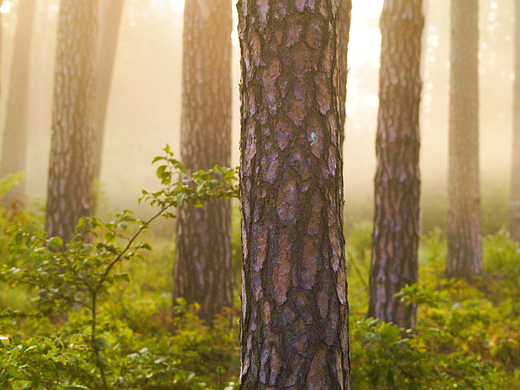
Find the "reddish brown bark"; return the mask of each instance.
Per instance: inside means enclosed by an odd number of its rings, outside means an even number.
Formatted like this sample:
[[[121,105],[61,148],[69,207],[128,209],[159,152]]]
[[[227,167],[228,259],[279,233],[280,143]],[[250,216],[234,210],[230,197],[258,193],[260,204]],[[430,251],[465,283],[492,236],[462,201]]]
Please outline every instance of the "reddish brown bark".
[[[420,144],[419,125],[419,115],[421,84],[420,66],[421,60],[421,38],[424,21],[422,10],[422,0],[387,0],[384,4],[380,22],[382,37],[379,97],[379,111],[376,143],[377,165],[375,180],[375,204],[374,223],[370,277],[370,292],[368,316],[377,318],[382,321],[395,323],[401,327],[414,328],[416,321],[416,305],[407,305],[394,295],[407,285],[417,282],[418,278],[417,261],[419,237],[419,212],[420,190],[419,155]]]
[[[18,10],[12,67],[11,72],[9,93],[5,127],[3,137],[0,167],[0,177],[25,170],[26,166],[27,146],[27,125],[28,119],[27,115],[29,83],[29,69],[31,38],[34,24],[35,6],[35,0],[25,0],[18,3]],[[15,200],[23,200],[25,196],[25,184],[24,180],[8,192],[3,200],[4,204],[8,206]]]
[[[211,169],[216,163],[222,166],[230,166],[231,140],[231,43],[232,17],[230,0],[200,0],[185,2],[184,17],[182,115],[181,122],[181,158],[189,172]],[[198,302],[201,306],[199,315],[209,323],[225,307],[231,307],[233,303],[233,287],[231,253],[231,225],[230,200],[215,199],[206,203],[203,208],[185,205],[180,208],[177,223],[177,237],[173,298],[184,297],[189,303]]]
[[[242,73],[241,96],[241,198],[243,254],[241,360],[240,389],[349,389],[350,381],[347,286],[344,249],[341,141],[340,129],[338,3],[332,0],[287,2],[283,0],[240,0],[238,4]]]
[[[93,129],[93,95],[98,4],[96,0],[62,0],[60,4],[57,45],[51,148],[47,198],[46,231],[51,236],[61,236],[66,243],[73,237],[75,227],[80,217],[90,215],[92,211],[92,151]]]
[[[482,249],[480,203],[478,143],[479,134],[478,109],[478,0],[452,0],[451,31],[450,108],[449,155],[448,186],[448,219],[446,276],[451,277],[462,277],[470,279],[482,271]]]

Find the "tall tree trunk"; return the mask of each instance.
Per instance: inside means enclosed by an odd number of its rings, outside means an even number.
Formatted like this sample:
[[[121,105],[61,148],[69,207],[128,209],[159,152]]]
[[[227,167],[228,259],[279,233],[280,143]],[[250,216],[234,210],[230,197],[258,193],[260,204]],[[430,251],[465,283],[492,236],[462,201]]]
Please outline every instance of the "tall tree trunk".
[[[184,12],[183,67],[181,133],[181,157],[188,171],[195,172],[200,169],[208,170],[216,164],[229,167],[231,155],[231,49],[232,13],[230,0],[199,0],[186,2]],[[174,300],[179,297],[185,298],[189,303],[197,302],[201,305],[199,316],[211,324],[215,315],[233,304],[233,289],[231,251],[231,225],[230,200],[215,199],[206,203],[203,208],[187,205],[180,206],[177,224],[177,239],[174,278]]]
[[[520,243],[520,0],[516,0],[515,3],[515,65],[514,95],[513,110],[513,142],[512,159],[511,188],[509,214],[509,228],[511,236],[516,242]]]
[[[242,78],[241,87],[241,162],[240,185],[242,220],[243,262],[240,389],[350,389],[350,372],[347,288],[343,228],[342,166],[339,95],[340,91],[338,2],[331,0],[316,1],[272,1],[240,0],[238,4]]]
[[[447,253],[446,276],[451,277],[464,277],[470,279],[482,271],[482,253],[478,142],[479,135],[478,102],[478,0],[452,0],[451,19],[451,53],[450,106],[449,157],[448,182],[448,210]]]
[[[370,274],[370,292],[368,316],[377,318],[382,321],[394,323],[405,328],[413,328],[416,323],[416,305],[407,305],[394,295],[407,285],[417,282],[418,278],[419,209],[420,193],[419,153],[420,145],[419,120],[421,81],[420,73],[422,32],[424,24],[422,0],[385,0],[380,21],[382,37],[379,94],[379,115],[376,142],[377,167],[375,179],[375,207],[371,265]]]
[[[339,0],[339,7],[338,17],[339,23],[339,60],[340,63],[339,68],[339,95],[340,101],[339,105],[340,117],[340,128],[341,144],[342,146],[345,137],[346,107],[347,82],[348,70],[348,46],[350,33],[351,17],[352,0]]]
[[[124,0],[102,0],[101,4],[100,23],[100,27],[97,46],[97,67],[95,95],[94,120],[94,128],[93,167],[93,175],[94,179],[100,179],[104,133],[109,99],[110,88],[112,79],[121,19],[124,5]]]
[[[18,17],[15,36],[13,59],[11,70],[10,84],[5,128],[3,136],[2,149],[0,164],[0,178],[8,174],[23,171],[26,167],[27,143],[27,118],[29,83],[29,70],[31,39],[34,22],[35,10],[35,0],[25,0],[18,3]],[[8,206],[15,200],[23,200],[25,196],[25,184],[23,180],[8,192],[2,203]]]
[[[66,243],[74,236],[74,229],[80,217],[90,215],[92,211],[93,194],[92,187],[92,158],[95,58],[98,4],[96,0],[62,0],[60,5],[57,44],[51,148],[47,197],[46,230],[50,236],[61,236]]]

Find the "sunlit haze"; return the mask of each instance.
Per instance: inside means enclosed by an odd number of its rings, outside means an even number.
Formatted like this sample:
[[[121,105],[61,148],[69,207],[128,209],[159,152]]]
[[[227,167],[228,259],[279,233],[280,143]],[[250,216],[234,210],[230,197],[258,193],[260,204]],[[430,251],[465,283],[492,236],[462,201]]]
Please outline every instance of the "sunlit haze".
[[[0,7],[0,11],[1,13],[5,13],[9,12],[9,11],[11,7],[11,3],[9,1],[5,1],[2,3],[0,0],[0,4],[2,4]]]
[[[376,16],[380,13],[383,2],[383,0],[365,0],[365,1],[354,4],[353,9],[353,13],[360,13],[364,14],[368,16]],[[184,4],[184,0],[169,0],[173,4],[174,10],[179,12],[183,10]]]

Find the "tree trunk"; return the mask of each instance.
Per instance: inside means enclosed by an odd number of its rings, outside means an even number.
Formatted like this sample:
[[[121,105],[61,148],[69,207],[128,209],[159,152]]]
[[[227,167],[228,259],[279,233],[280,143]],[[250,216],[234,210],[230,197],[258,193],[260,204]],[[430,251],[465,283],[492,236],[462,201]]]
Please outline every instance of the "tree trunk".
[[[446,276],[451,277],[462,277],[470,279],[482,271],[482,247],[481,230],[478,147],[479,126],[478,111],[478,0],[452,0],[451,33],[450,125],[449,146],[448,197],[448,219]]]
[[[511,185],[511,189],[509,213],[509,227],[511,238],[520,244],[520,0],[515,0],[515,11],[516,15],[515,22],[515,71],[513,113],[513,139],[512,162]]]
[[[371,265],[370,274],[370,292],[368,316],[387,322],[391,322],[405,328],[413,328],[416,323],[416,305],[407,305],[394,295],[407,285],[417,282],[418,278],[419,208],[420,192],[419,154],[420,144],[419,121],[421,82],[420,64],[421,60],[421,39],[424,22],[422,0],[385,0],[380,21],[382,37],[379,94],[379,114],[376,141],[377,168],[375,179],[375,207]]]
[[[94,125],[93,170],[93,178],[99,181],[101,168],[104,133],[109,99],[110,88],[112,79],[122,12],[123,12],[124,0],[102,0],[100,18],[100,27],[97,46],[97,68],[95,94]]]
[[[74,236],[74,230],[79,218],[91,214],[93,197],[92,188],[92,144],[93,138],[94,78],[98,2],[94,0],[62,0],[60,6],[57,43],[51,149],[49,171],[47,200],[46,229],[49,236],[61,236],[66,243]]]
[[[339,23],[339,59],[340,63],[339,68],[339,94],[340,102],[339,106],[340,116],[340,127],[341,145],[343,145],[345,129],[346,115],[346,99],[347,87],[348,65],[348,47],[350,31],[352,0],[339,0],[339,7],[338,17]]]
[[[18,16],[14,46],[13,61],[11,72],[9,93],[5,128],[3,136],[2,149],[0,164],[0,178],[8,174],[23,171],[26,167],[27,143],[27,118],[29,83],[29,70],[31,39],[34,22],[35,10],[35,0],[25,0],[18,3]],[[24,200],[25,194],[25,184],[23,180],[8,192],[6,196],[2,201],[5,205],[10,206],[14,200]]]
[[[182,107],[181,128],[181,158],[189,172],[195,172],[200,169],[208,170],[216,164],[229,167],[231,156],[231,47],[232,13],[230,0],[199,0],[186,2],[184,12]],[[215,315],[222,311],[223,307],[233,307],[233,289],[231,251],[231,225],[230,200],[214,199],[205,204],[203,208],[187,205],[180,206],[177,223],[177,239],[174,278],[174,300],[179,297],[185,298],[189,303],[198,302],[201,306],[199,316],[211,324]]]
[[[242,286],[241,361],[240,389],[350,389],[350,376],[347,287],[343,229],[343,212],[340,99],[338,2],[332,0],[288,2],[284,0],[259,1],[253,0],[240,0],[238,4],[242,78],[241,89],[241,166],[240,181],[243,253],[244,257]]]

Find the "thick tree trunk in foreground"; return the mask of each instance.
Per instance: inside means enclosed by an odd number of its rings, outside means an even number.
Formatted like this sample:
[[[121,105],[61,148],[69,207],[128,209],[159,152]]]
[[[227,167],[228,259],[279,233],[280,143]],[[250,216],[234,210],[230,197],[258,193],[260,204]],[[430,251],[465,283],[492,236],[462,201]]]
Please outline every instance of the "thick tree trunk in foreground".
[[[232,12],[230,0],[200,0],[185,3],[184,18],[182,115],[181,122],[181,158],[189,172],[195,172],[201,169],[207,170],[215,165],[230,166],[231,140],[231,48]],[[224,307],[233,307],[233,288],[231,254],[231,227],[230,200],[215,199],[206,203],[203,208],[187,205],[180,206],[177,223],[177,238],[174,280],[174,298],[183,297],[190,303],[197,302],[201,305],[199,316],[211,324],[215,314],[221,312]]]
[[[339,60],[339,95],[340,101],[339,105],[340,117],[340,125],[341,145],[343,145],[345,129],[346,115],[346,101],[347,87],[348,65],[348,46],[350,33],[351,17],[352,0],[339,0],[339,7],[338,17],[339,23]]]
[[[478,0],[452,0],[451,38],[450,121],[448,187],[448,219],[446,276],[451,277],[464,277],[470,279],[482,271],[482,252],[479,171],[478,140],[479,136],[478,103]]]
[[[115,60],[121,17],[123,12],[124,0],[103,0],[100,15],[100,26],[97,47],[97,60],[95,98],[94,115],[94,125],[93,168],[93,179],[99,179],[101,169],[104,132],[108,106],[110,90]]]
[[[0,165],[0,179],[8,174],[23,171],[26,167],[27,145],[27,118],[29,83],[29,71],[31,38],[34,24],[35,6],[35,0],[23,0],[19,4],[14,46],[13,61],[11,72],[9,93],[5,128],[3,136],[1,160]],[[14,200],[23,200],[25,196],[25,182],[23,181],[8,192],[2,202],[9,207]]]
[[[47,200],[46,229],[49,236],[61,236],[66,243],[74,236],[74,229],[80,217],[91,215],[93,202],[92,183],[92,162],[94,77],[97,16],[98,5],[96,0],[61,0],[58,28],[52,131]]]
[[[513,142],[512,159],[511,188],[509,214],[509,228],[511,236],[516,242],[520,243],[520,0],[515,0],[515,11],[516,15],[515,22],[515,65],[514,95],[513,110]]]
[[[375,207],[371,265],[370,274],[370,294],[368,316],[387,322],[391,322],[405,328],[414,328],[416,321],[416,305],[407,305],[394,295],[407,285],[417,282],[418,278],[419,209],[420,193],[419,152],[420,147],[419,118],[421,83],[420,65],[421,61],[421,42],[424,19],[422,9],[422,0],[387,0],[384,4],[380,21],[382,37],[379,99],[379,118],[376,142],[377,168],[375,179]]]
[[[240,0],[238,4],[242,70],[241,99],[241,196],[243,253],[244,257],[242,286],[241,361],[240,389],[349,389],[350,378],[347,287],[344,249],[341,139],[340,134],[338,5],[334,0],[288,2],[284,0]]]

